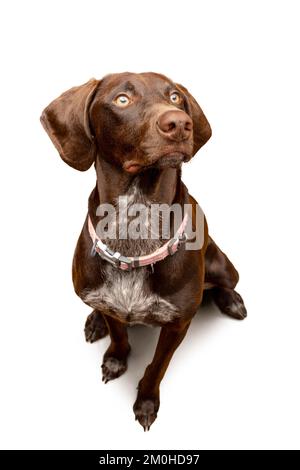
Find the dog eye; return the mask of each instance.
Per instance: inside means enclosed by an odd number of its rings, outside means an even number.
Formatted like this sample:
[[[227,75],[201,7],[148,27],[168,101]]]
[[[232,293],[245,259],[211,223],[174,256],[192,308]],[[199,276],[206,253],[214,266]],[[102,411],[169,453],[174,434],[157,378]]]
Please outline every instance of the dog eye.
[[[121,94],[116,97],[114,101],[117,106],[121,107],[125,107],[129,105],[130,104],[130,100],[128,96],[124,94]]]
[[[182,100],[181,96],[177,92],[173,92],[170,96],[170,101],[175,104],[180,104]]]

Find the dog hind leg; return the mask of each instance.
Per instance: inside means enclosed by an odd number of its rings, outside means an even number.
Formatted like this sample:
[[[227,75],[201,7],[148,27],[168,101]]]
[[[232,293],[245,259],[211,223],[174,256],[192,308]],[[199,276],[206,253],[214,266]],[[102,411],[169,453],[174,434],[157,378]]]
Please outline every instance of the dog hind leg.
[[[214,301],[222,313],[226,314],[234,318],[242,320],[248,315],[242,298],[234,289],[239,279],[238,273],[233,265],[225,254],[220,249],[210,237],[205,256],[205,283],[211,286],[211,294]]]

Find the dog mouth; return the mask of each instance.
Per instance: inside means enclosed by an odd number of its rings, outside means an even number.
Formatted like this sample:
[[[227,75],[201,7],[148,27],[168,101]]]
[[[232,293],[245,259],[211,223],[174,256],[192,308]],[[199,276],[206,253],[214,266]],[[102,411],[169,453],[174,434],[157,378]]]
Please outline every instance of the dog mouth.
[[[160,168],[164,168],[168,167],[175,168],[179,166],[184,162],[187,162],[190,158],[188,155],[182,152],[176,151],[171,151],[161,156],[157,159],[151,164],[148,166],[153,167]]]
[[[153,168],[159,168],[161,169],[170,167],[171,168],[178,168],[182,163],[187,162],[191,159],[192,155],[181,151],[176,150],[172,150],[167,152],[148,159],[147,163],[134,160],[129,160],[123,164],[123,168],[126,172],[131,174],[135,174],[148,169]]]
[[[129,161],[124,163],[123,168],[126,172],[133,174],[134,174],[140,171],[143,167],[143,165],[139,163],[133,161]]]

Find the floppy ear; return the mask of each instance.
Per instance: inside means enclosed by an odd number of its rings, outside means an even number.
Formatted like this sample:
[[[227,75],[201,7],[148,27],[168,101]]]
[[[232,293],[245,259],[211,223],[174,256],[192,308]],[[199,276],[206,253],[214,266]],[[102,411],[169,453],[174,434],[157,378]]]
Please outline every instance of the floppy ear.
[[[40,119],[43,126],[63,160],[68,164],[77,170],[84,171],[88,169],[95,159],[96,148],[89,124],[89,109],[100,81],[93,79],[81,86],[72,88],[64,93],[48,105],[43,112]]]
[[[201,108],[197,102],[194,98],[184,86],[177,84],[178,88],[182,90],[182,91],[187,97],[189,102],[193,123],[194,145],[193,154],[195,155],[200,148],[208,141],[212,134],[210,125]]]

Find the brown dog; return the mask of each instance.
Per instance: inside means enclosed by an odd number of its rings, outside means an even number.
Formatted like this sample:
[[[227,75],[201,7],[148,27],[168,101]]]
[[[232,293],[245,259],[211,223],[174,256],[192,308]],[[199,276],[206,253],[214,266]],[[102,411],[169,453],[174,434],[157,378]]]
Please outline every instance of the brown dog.
[[[148,208],[154,203],[192,205],[192,229],[197,230],[195,217],[196,203],[181,180],[181,163],[190,160],[211,136],[211,128],[199,105],[186,89],[161,75],[153,73],[134,74],[125,73],[106,76],[101,80],[91,80],[85,84],[71,89],[52,102],[43,112],[40,120],[63,160],[75,169],[83,171],[95,164],[97,183],[89,198],[88,216],[78,241],[73,262],[73,281],[75,290],[84,302],[94,309],[87,319],[85,331],[87,341],[93,342],[110,333],[111,343],[103,358],[102,370],[104,382],[118,377],[126,371],[130,348],[126,328],[135,322],[161,326],[161,331],[154,357],[139,384],[134,410],[136,418],[145,429],[149,429],[156,418],[159,406],[159,387],[173,354],[185,336],[191,321],[202,301],[204,289],[210,288],[213,299],[223,313],[238,319],[246,318],[246,311],[242,298],[234,289],[238,281],[238,272],[209,236],[205,219],[202,228],[205,237],[202,247],[196,250],[187,250],[184,243],[180,244],[180,236],[175,236],[174,220],[170,218],[170,226],[176,253],[173,257],[169,247],[165,257],[153,266],[153,262],[143,265],[142,258],[166,246],[161,234],[155,239],[147,237],[105,239],[106,245],[93,236],[93,230],[104,217],[96,211],[100,204],[111,204],[120,213],[120,208],[116,202],[120,195],[128,195],[127,209],[134,203],[142,203]],[[125,221],[119,217],[118,228],[124,229]]]

